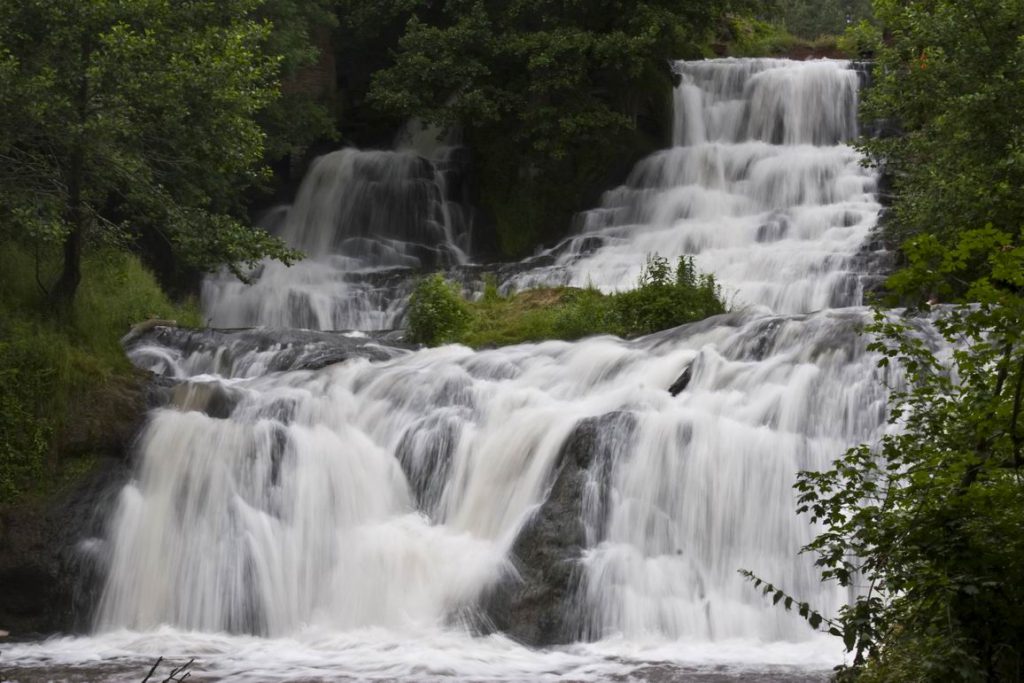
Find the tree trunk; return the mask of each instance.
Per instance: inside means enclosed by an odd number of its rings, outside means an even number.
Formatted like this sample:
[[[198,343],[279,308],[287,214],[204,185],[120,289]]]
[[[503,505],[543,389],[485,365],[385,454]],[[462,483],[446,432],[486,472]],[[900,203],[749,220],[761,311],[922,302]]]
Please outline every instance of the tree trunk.
[[[70,310],[81,279],[81,257],[83,237],[83,225],[74,225],[63,246],[63,268],[59,279],[51,292],[51,296],[55,306],[63,310]]]
[[[81,278],[81,259],[87,219],[82,197],[85,163],[85,143],[83,130],[88,116],[88,106],[90,94],[88,75],[88,66],[91,54],[91,42],[86,36],[80,46],[80,73],[76,96],[77,128],[74,133],[76,138],[72,148],[67,171],[67,207],[65,221],[70,231],[63,244],[63,267],[62,272],[51,293],[51,301],[61,314],[70,312]]]
[[[81,279],[81,258],[86,224],[81,195],[81,181],[83,162],[83,155],[80,147],[73,153],[69,171],[67,223],[70,231],[63,243],[63,266],[61,274],[51,293],[51,299],[56,308],[63,312],[70,310]]]

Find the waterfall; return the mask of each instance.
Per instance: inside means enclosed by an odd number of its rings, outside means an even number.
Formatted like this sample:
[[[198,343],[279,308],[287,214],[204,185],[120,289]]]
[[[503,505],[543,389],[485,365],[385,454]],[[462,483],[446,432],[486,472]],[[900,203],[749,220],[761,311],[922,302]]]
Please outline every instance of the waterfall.
[[[97,641],[153,653],[157,640],[216,654],[210,663],[229,678],[259,665],[257,679],[347,674],[354,678],[587,679],[644,675],[645,667],[686,666],[743,661],[758,670],[778,664],[828,669],[839,655],[798,617],[773,607],[736,572],[750,569],[829,614],[851,596],[820,579],[811,559],[797,552],[817,531],[794,513],[793,482],[801,469],[823,469],[852,445],[879,438],[886,428],[886,377],[864,345],[864,244],[877,219],[876,178],[846,141],[856,134],[857,74],[842,61],[724,60],[678,63],[673,147],[639,162],[628,180],[583,217],[583,231],[540,260],[528,261],[505,286],[590,282],[608,291],[632,285],[646,254],[692,255],[731,292],[733,312],[633,341],[604,336],[571,343],[554,341],[475,352],[459,345],[415,351],[358,333],[152,331],[129,349],[135,364],[176,381],[168,405],[153,411],[139,441],[136,475],[121,493],[103,546],[110,563],[96,619]],[[435,244],[436,263],[460,261],[459,236],[439,211],[441,191],[429,163],[410,154],[345,150],[318,161],[279,233],[316,256],[289,270],[267,263],[253,288],[212,279],[205,290],[207,310],[223,325],[261,324],[328,329],[385,327],[394,316],[373,303],[369,278],[354,286],[343,274],[360,267],[377,273],[424,258],[424,245]],[[527,643],[563,647],[530,651],[489,630],[497,628]]]
[[[522,288],[543,284],[595,285],[606,291],[633,288],[646,255],[692,254],[699,269],[713,273],[725,286],[733,306],[763,305],[778,313],[795,313],[860,304],[865,274],[860,251],[877,220],[876,173],[861,166],[861,155],[842,142],[856,135],[858,74],[846,62],[826,60],[807,62],[767,59],[678,62],[682,83],[676,90],[675,146],[639,162],[623,186],[605,193],[601,207],[583,215],[584,232],[554,250],[555,264],[517,274],[505,287]]]
[[[202,305],[212,325],[219,327],[267,326],[277,328],[382,330],[395,327],[410,289],[408,270],[466,263],[470,228],[462,205],[450,199],[447,184],[455,162],[453,147],[439,147],[431,161],[410,151],[364,151],[347,148],[317,158],[302,183],[294,204],[269,213],[264,225],[309,258],[289,267],[275,261],[264,261],[246,284],[227,272],[207,279],[203,284]]]

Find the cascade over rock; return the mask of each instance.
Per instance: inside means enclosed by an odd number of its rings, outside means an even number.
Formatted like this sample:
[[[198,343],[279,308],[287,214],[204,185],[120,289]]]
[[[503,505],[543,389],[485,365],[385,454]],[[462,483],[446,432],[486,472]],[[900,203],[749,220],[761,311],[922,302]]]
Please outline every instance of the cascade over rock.
[[[303,181],[293,206],[271,210],[264,219],[265,227],[309,257],[289,267],[275,261],[262,262],[247,285],[228,273],[206,279],[203,286],[202,304],[214,327],[264,326],[281,328],[381,330],[395,328],[412,285],[408,271],[464,264],[471,246],[471,218],[456,189],[463,164],[459,148],[439,147],[430,161],[412,151],[364,151],[346,148],[318,158]]]
[[[676,90],[675,145],[638,163],[625,184],[606,193],[601,207],[584,214],[582,232],[537,259],[537,268],[516,271],[505,283],[506,288],[564,284],[583,287],[593,285],[607,291],[634,287],[646,257],[655,253],[665,256],[692,254],[699,269],[714,274],[735,306],[764,305],[776,312],[801,312],[861,304],[864,287],[884,263],[861,254],[878,217],[876,172],[862,166],[860,154],[843,143],[857,134],[858,73],[845,62],[826,60],[804,62],[770,59],[728,59],[676,63],[682,81]]]
[[[582,611],[586,607],[578,603],[578,591],[583,553],[602,539],[609,494],[608,481],[616,456],[633,433],[634,417],[627,412],[614,412],[601,416],[580,420],[565,442],[556,465],[553,483],[542,504],[519,533],[510,553],[514,573],[501,581],[483,601],[488,625],[528,645],[539,646],[576,641],[582,634]]]
[[[785,649],[788,663],[801,662],[819,638],[799,617],[774,608],[736,572],[742,567],[763,575],[828,615],[851,597],[821,580],[811,558],[797,554],[817,531],[794,513],[792,485],[799,470],[825,468],[849,446],[881,437],[886,428],[886,383],[898,385],[901,378],[877,366],[860,333],[869,316],[860,301],[879,261],[864,251],[878,214],[876,175],[845,142],[855,135],[858,74],[845,61],[725,60],[679,63],[674,146],[639,162],[628,181],[582,217],[582,231],[557,248],[502,272],[504,288],[563,283],[613,290],[633,285],[647,255],[691,255],[729,289],[733,312],[634,340],[600,336],[569,343],[556,341],[475,352],[459,345],[416,350],[374,336],[307,331],[192,332],[158,328],[133,341],[129,353],[136,364],[176,383],[168,404],[151,412],[137,447],[138,459],[102,538],[107,570],[95,619],[95,643],[122,643],[141,634],[168,635],[232,659],[234,650],[278,652],[258,670],[266,678],[286,678],[309,657],[367,678],[549,679],[631,675],[630,661],[650,662],[723,648],[732,659],[770,643]],[[346,151],[322,159],[277,229],[315,257],[290,269],[266,263],[252,288],[217,278],[208,281],[203,303],[218,325],[385,329],[401,316],[403,291],[397,267],[462,262],[466,252],[438,184],[437,163],[403,153]],[[533,647],[572,643],[567,649],[523,650],[513,640]],[[310,665],[311,677],[334,670]]]

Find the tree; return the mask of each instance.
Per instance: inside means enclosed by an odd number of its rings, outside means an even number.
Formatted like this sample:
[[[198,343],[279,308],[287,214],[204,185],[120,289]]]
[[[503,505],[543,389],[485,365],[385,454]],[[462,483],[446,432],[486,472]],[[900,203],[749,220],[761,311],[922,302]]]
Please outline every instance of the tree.
[[[399,43],[395,64],[375,74],[372,96],[380,109],[447,127],[462,125],[468,141],[480,157],[484,204],[506,225],[513,224],[517,231],[503,230],[505,253],[526,251],[545,235],[545,220],[563,229],[586,197],[586,187],[607,178],[610,166],[628,165],[664,142],[637,135],[659,129],[655,120],[667,112],[669,89],[673,79],[669,60],[697,54],[695,46],[727,8],[727,0],[645,0],[641,2],[561,0],[448,0],[413,12]]]
[[[334,138],[335,133],[334,104],[329,94],[305,87],[300,82],[303,72],[323,59],[333,60],[332,34],[338,24],[335,8],[341,0],[264,0],[255,13],[256,19],[269,23],[271,29],[262,48],[263,53],[279,57],[279,71],[283,86],[279,95],[270,102],[257,117],[266,134],[266,157],[271,160],[304,153],[310,144],[318,140]]]
[[[812,40],[822,35],[840,35],[848,26],[872,17],[871,0],[779,0],[776,11],[778,16],[787,29],[795,35]]]
[[[902,135],[865,141],[865,151],[884,163],[894,180],[895,203],[886,230],[897,244],[920,234],[934,234],[944,246],[953,244],[961,231],[991,226],[1016,241],[1024,213],[1024,101],[1024,0],[951,0],[915,1],[876,0],[875,12],[890,39],[878,52],[874,83],[867,94],[863,118],[895,120],[903,130]],[[952,289],[963,293],[963,284]]]
[[[62,273],[50,293],[57,304],[69,305],[81,280],[81,252],[89,241],[121,241],[149,232],[159,234],[185,262],[206,270],[226,263],[234,269],[267,256],[288,259],[292,254],[276,239],[243,223],[242,191],[261,180],[264,134],[254,119],[277,93],[277,59],[263,52],[271,26],[254,18],[259,0],[87,0],[64,3],[41,0],[0,0],[0,218],[9,234],[34,243],[58,243],[63,253]]]

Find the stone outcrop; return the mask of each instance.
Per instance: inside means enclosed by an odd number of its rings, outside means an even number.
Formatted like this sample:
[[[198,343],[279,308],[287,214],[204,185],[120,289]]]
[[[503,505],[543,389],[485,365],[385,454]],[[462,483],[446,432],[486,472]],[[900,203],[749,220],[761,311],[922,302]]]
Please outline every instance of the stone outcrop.
[[[543,646],[572,642],[579,639],[585,629],[578,604],[582,575],[580,561],[587,544],[598,542],[604,533],[608,488],[614,458],[623,440],[628,439],[635,419],[628,413],[617,412],[580,421],[562,448],[550,491],[545,501],[519,533],[510,556],[519,576],[510,576],[493,590],[481,603],[486,625],[530,646]]]

